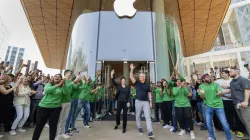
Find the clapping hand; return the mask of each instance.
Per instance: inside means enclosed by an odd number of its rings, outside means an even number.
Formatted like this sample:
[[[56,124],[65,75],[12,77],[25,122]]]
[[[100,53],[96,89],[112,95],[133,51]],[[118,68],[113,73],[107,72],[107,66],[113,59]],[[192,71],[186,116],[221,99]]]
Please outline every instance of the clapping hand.
[[[135,66],[135,65],[131,63],[130,65],[130,69],[133,70],[134,70]]]

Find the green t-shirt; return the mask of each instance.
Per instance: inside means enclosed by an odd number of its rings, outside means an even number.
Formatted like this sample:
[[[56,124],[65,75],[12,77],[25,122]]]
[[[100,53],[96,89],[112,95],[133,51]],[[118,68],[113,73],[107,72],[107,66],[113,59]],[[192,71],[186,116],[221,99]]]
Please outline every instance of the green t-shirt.
[[[168,95],[167,91],[164,87],[163,92],[163,101],[172,101],[173,100],[173,96],[172,95]]]
[[[224,108],[223,103],[221,96],[220,96],[216,93],[219,91],[221,91],[221,87],[216,83],[212,82],[213,83],[207,84],[204,83],[199,86],[199,89],[203,89],[204,91],[205,96],[204,101],[205,104],[210,107],[215,108]],[[200,91],[198,94],[201,95]]]
[[[136,89],[132,89],[131,92],[130,97],[131,99],[135,99],[136,95]]]
[[[99,90],[98,88],[98,99],[102,99],[103,95],[104,89],[102,86]]]
[[[82,89],[80,88],[83,86],[83,82],[81,80],[79,84],[73,84],[71,94],[71,99],[78,99],[79,98],[79,94],[80,94]]]
[[[44,89],[44,95],[42,99],[39,104],[40,107],[49,108],[55,108],[60,107],[62,103],[62,99],[63,95],[68,94],[69,92],[67,87],[65,86],[57,88],[54,84],[54,86],[51,85],[51,83],[47,83]]]
[[[90,93],[89,98],[89,102],[94,103],[92,102],[96,102],[95,101],[96,94],[94,93]]]
[[[79,100],[85,101],[89,101],[90,97],[90,93],[91,89],[95,82],[95,80],[94,80],[89,84],[83,83],[83,86],[81,88],[82,90],[80,94],[79,95]]]
[[[187,88],[185,87],[180,88],[178,87],[173,87],[172,91],[175,102],[174,101],[174,106],[177,107],[191,107],[190,102],[187,96],[188,94],[189,93]]]
[[[70,80],[66,80],[65,83],[65,85],[68,89],[68,93],[63,95],[62,98],[62,103],[67,103],[71,102],[71,93],[73,85],[74,85],[72,81]]]
[[[158,103],[162,103],[163,101],[163,96],[160,95],[160,93],[162,90],[162,88],[161,87],[157,87],[154,91],[154,93],[156,97],[156,101],[154,102]]]

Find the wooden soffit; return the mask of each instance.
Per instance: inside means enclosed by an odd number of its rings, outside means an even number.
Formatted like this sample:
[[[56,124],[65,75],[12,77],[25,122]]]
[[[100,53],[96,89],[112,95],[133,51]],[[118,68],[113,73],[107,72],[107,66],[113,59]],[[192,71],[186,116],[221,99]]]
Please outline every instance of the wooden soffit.
[[[181,42],[184,56],[186,57],[195,55],[207,52],[211,50],[213,46],[218,33],[220,27],[226,14],[228,8],[230,4],[231,0],[165,0],[165,11],[167,16],[173,17],[178,25],[179,29]]]

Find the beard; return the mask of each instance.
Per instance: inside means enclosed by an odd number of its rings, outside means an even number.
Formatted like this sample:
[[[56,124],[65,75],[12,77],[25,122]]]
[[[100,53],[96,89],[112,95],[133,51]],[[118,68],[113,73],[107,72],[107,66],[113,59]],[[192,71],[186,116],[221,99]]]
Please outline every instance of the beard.
[[[237,76],[235,75],[230,75],[231,78],[235,78]]]
[[[207,80],[204,82],[208,83],[211,83],[211,80]]]

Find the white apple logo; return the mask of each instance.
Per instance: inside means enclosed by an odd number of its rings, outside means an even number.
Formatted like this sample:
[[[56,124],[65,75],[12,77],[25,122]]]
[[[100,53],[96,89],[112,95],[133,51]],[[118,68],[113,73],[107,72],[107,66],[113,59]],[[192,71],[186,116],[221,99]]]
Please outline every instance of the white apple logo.
[[[114,10],[119,17],[125,17],[123,16],[133,17],[136,13],[137,10],[135,9],[133,5],[136,0],[115,0],[114,5]]]

